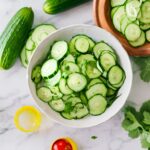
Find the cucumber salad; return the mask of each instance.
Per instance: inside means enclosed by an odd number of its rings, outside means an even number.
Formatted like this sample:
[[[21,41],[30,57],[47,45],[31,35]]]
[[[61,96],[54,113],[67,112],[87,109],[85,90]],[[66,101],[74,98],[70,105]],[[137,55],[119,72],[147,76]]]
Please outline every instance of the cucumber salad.
[[[99,115],[103,113],[113,102],[118,96],[118,90],[123,84],[126,77],[125,73],[119,63],[118,58],[113,48],[103,41],[97,43],[89,37],[85,35],[76,35],[68,42],[63,40],[57,41],[51,46],[49,53],[47,57],[42,64],[38,64],[33,68],[31,77],[36,86],[37,97],[38,96],[40,100],[46,103],[55,111],[59,113],[66,119],[79,119],[84,117],[88,115]]]
[[[147,42],[150,42],[150,1],[148,0],[111,0],[111,7],[112,5],[111,14],[111,18],[115,29],[122,33],[128,41],[129,44],[134,47],[138,47],[143,45]]]

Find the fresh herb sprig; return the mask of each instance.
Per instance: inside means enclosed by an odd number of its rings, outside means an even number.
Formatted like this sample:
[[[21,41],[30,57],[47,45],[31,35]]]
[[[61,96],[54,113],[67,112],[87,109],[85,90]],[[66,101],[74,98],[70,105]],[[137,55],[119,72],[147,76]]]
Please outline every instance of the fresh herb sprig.
[[[150,150],[150,100],[146,102],[144,102],[139,111],[136,111],[136,109],[134,107],[128,106],[125,108],[124,113],[124,119],[122,123],[122,127],[127,131],[129,136],[132,138],[136,138],[140,137],[142,147],[147,149]]]

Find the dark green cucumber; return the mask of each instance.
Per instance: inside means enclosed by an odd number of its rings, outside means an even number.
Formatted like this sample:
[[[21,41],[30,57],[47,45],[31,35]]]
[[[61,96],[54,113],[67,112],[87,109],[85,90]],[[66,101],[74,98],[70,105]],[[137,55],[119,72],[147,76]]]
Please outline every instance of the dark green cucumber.
[[[34,16],[33,12],[31,8],[24,7],[17,12],[10,21],[4,31],[0,37],[0,68],[5,69],[9,69],[16,61],[16,60],[20,53],[27,39],[32,26]]]
[[[83,3],[84,2],[90,1],[88,0],[46,0],[43,6],[43,9],[46,13],[51,14],[55,14],[63,11],[70,8]]]

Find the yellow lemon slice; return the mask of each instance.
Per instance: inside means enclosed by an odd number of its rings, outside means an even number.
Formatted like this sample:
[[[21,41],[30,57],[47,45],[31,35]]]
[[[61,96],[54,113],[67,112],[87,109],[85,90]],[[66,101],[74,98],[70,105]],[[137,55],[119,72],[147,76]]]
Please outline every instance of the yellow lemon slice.
[[[71,138],[67,137],[64,139],[69,142],[71,145],[73,150],[78,150],[77,144],[75,142],[75,140],[74,142]]]
[[[20,108],[16,111],[14,118],[14,121],[16,128],[24,132],[33,132],[37,130],[40,126],[41,122],[41,115],[39,111],[34,107],[32,106],[24,106]]]

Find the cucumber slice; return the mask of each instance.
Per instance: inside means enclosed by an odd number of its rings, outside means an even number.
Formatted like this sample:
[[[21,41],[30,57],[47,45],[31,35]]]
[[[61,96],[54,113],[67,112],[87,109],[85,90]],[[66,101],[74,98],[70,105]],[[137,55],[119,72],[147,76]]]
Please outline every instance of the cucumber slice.
[[[144,1],[146,2],[142,3],[141,8],[141,13],[139,19],[139,21],[146,24],[150,23],[150,8],[149,10],[150,6],[150,1]]]
[[[119,88],[123,85],[124,82],[126,77],[124,73],[123,76],[123,78],[121,82],[117,84],[114,84],[112,85],[113,87],[118,89]]]
[[[55,43],[54,43],[51,50],[51,54],[52,58],[56,59],[57,61],[61,59],[66,55],[68,50],[68,46],[67,42],[63,41],[59,41]]]
[[[50,89],[53,95],[53,99],[57,99],[62,98],[63,94],[61,93],[59,88],[57,87],[59,86],[52,86],[54,87],[50,87]]]
[[[87,84],[87,80],[84,75],[77,73],[73,73],[71,74],[70,74],[67,80],[67,85],[68,83],[69,88],[76,92],[78,92],[84,89]]]
[[[149,41],[150,43],[150,30],[149,30],[147,31],[146,32],[146,37],[147,41]]]
[[[101,73],[97,67],[96,62],[94,61],[89,61],[86,66],[86,75],[91,79],[99,77],[101,74]]]
[[[59,83],[59,82],[61,78],[61,74],[60,69],[56,74],[56,76],[55,74],[52,78],[46,79],[45,78],[45,82],[46,86],[50,87],[54,86]]]
[[[114,7],[122,5],[127,1],[125,0],[111,0],[111,6]]]
[[[125,11],[125,6],[122,6],[118,8],[113,17],[113,23],[115,28],[120,32],[121,30],[121,21],[123,17],[124,17],[126,12]]]
[[[132,42],[137,40],[140,36],[141,35],[141,31],[140,27],[136,24],[135,23],[132,23],[128,24],[125,30],[125,35],[128,41],[132,41]]]
[[[103,81],[101,79],[97,78],[96,79],[92,79],[88,85],[87,88],[88,89],[92,86],[98,83],[103,83]]]
[[[97,95],[93,96],[91,99],[90,98],[88,102],[89,110],[91,115],[98,115],[104,112],[106,108],[107,104],[107,102],[105,98],[103,96],[99,95]]]
[[[79,65],[74,64],[76,63],[64,61],[61,67],[62,75],[62,77],[66,78],[66,76],[67,78],[69,74],[77,72],[80,72],[80,70],[78,66]]]
[[[26,45],[25,45],[27,50],[32,51],[36,48],[36,45],[32,39],[32,37],[30,36],[26,43]]]
[[[133,1],[128,1],[126,5],[126,11],[127,17],[130,19],[128,20],[135,21],[137,18],[138,14],[140,10],[141,2],[137,0],[131,0]]]
[[[59,84],[59,88],[62,93],[66,95],[72,94],[74,92],[67,86],[67,82],[66,79],[62,79],[64,78],[60,79]]]
[[[82,67],[82,65],[86,65],[84,64],[90,61],[96,61],[94,58],[94,56],[90,54],[83,54],[77,57],[77,63],[79,67]]]
[[[100,64],[103,69],[107,72],[110,68],[116,64],[116,61],[113,55],[110,53],[106,51],[100,55]]]
[[[75,119],[80,119],[86,116],[86,114],[87,116],[89,112],[88,111],[87,107],[81,103],[77,103],[74,108],[72,112],[71,111],[71,116]]]
[[[49,88],[45,87],[40,87],[42,88],[37,89],[37,94],[38,98],[44,102],[49,102],[52,98],[52,94]]]
[[[122,20],[121,23],[121,31],[124,35],[125,34],[125,30],[128,24],[132,23],[131,22],[126,15]]]
[[[98,59],[102,51],[106,50],[113,51],[112,47],[108,45],[108,44],[103,41],[102,41],[100,42],[99,42],[94,46],[93,51],[96,58]]]
[[[111,85],[118,84],[122,81],[124,74],[123,69],[120,67],[116,65],[117,66],[114,66],[109,70],[108,75],[108,81],[109,81]]]
[[[81,99],[78,97],[70,97],[70,99],[69,97],[67,101],[66,99],[66,103],[71,103],[72,106],[75,106],[76,104],[81,102]]]
[[[27,63],[29,63],[32,57],[33,53],[33,51],[28,51],[26,48],[26,52],[24,53],[26,53],[26,57]]]
[[[50,59],[46,61],[42,66],[41,70],[41,74],[43,78],[48,78],[52,76],[56,73],[57,69],[58,69],[57,62],[55,59]]]
[[[111,14],[111,18],[113,18],[113,16],[119,7],[114,7],[113,9],[112,7]]]
[[[70,54],[68,55],[64,58],[64,61],[72,62],[75,63],[75,59],[73,55]]]
[[[58,100],[53,100],[48,103],[51,108],[56,111],[59,112],[63,111],[65,109],[65,105],[63,101],[61,100],[63,99],[56,99]]]
[[[40,42],[44,40],[47,36],[56,31],[56,28],[54,26],[46,24],[42,25],[41,25],[37,27],[36,27],[32,34],[32,40],[37,44],[35,45],[39,45]]]
[[[20,57],[21,63],[26,69],[28,65],[27,62],[26,55],[26,51],[25,47],[24,47],[21,52]]]
[[[80,37],[82,38],[78,38],[75,42],[75,47],[77,50],[78,51],[82,53],[86,53],[89,49],[89,45],[90,47],[88,40],[86,38]]]
[[[143,30],[147,30],[150,29],[150,23],[148,24],[140,24],[140,28]]]
[[[64,95],[62,98],[64,102],[68,100],[68,99],[72,97],[72,95]]]
[[[100,83],[96,84],[92,86],[86,91],[86,95],[88,99],[92,98],[93,96],[99,94],[105,97],[107,93],[107,89],[105,85]]]
[[[73,118],[70,113],[66,112],[62,112],[60,113],[63,118],[70,120],[74,119]]]
[[[141,35],[137,40],[133,42],[129,41],[130,45],[134,46],[132,47],[137,47],[142,46],[145,42],[146,40],[145,33],[142,31]]]

